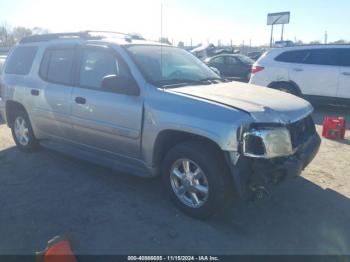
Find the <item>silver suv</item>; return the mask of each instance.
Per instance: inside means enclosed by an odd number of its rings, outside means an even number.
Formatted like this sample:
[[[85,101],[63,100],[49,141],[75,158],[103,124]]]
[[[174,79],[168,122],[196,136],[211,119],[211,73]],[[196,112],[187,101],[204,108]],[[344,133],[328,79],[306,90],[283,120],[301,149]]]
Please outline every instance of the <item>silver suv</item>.
[[[205,218],[224,206],[228,196],[243,197],[263,196],[271,186],[289,178],[298,176],[316,155],[320,145],[320,140],[311,117],[312,107],[308,102],[295,96],[271,89],[235,82],[226,82],[202,62],[186,51],[175,47],[133,38],[127,35],[90,32],[41,35],[24,38],[11,52],[6,62],[2,79],[0,113],[11,129],[18,148],[24,151],[30,151],[41,145],[55,149],[77,157],[143,177],[162,176],[164,186],[177,206],[189,215],[200,218]]]

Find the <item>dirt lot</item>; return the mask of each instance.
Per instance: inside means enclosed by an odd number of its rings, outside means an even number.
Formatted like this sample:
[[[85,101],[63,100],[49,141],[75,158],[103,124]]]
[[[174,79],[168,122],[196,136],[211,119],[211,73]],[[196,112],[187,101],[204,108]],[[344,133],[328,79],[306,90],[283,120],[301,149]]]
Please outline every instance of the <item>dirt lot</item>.
[[[278,186],[270,200],[257,204],[239,201],[217,216],[206,222],[197,221],[188,217],[177,211],[169,201],[161,188],[160,180],[154,179],[142,179],[115,172],[44,149],[36,153],[28,154],[20,153],[15,147],[8,128],[2,124],[0,128],[0,254],[30,254],[44,247],[47,240],[58,234],[71,231],[75,239],[77,253],[83,254],[157,254],[161,253],[174,254],[209,254],[350,254],[350,131],[347,132],[347,140],[337,142],[324,139],[320,152],[311,165],[303,172],[303,176],[294,181]],[[320,125],[324,115],[345,115],[350,123],[350,114],[346,110],[318,108],[314,115],[315,121]]]

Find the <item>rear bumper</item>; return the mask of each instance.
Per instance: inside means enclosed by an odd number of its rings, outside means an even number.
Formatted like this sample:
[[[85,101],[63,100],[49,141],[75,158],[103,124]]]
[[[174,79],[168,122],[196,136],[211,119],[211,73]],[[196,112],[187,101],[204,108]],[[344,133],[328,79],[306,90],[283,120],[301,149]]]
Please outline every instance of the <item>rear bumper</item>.
[[[280,183],[286,180],[300,176],[301,172],[309,165],[316,155],[320,147],[321,141],[320,136],[316,133],[308,139],[304,144],[302,144],[294,155],[288,157],[278,158],[272,160],[262,159],[255,159],[241,156],[235,166],[230,160],[229,166],[235,183],[235,187],[238,195],[242,197],[246,195],[250,195],[256,188],[263,188],[268,190],[275,185]]]

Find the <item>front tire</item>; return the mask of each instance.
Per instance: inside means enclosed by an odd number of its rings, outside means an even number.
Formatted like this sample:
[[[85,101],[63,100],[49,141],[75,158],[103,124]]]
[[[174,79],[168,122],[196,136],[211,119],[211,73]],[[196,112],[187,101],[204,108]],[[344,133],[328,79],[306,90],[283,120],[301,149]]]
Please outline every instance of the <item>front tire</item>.
[[[38,144],[38,143],[35,137],[29,118],[27,114],[24,110],[20,109],[18,109],[14,114],[13,121],[11,127],[12,135],[16,144],[17,147],[21,150],[27,152],[32,151],[37,148]]]
[[[177,145],[168,152],[163,162],[162,170],[163,182],[172,200],[178,208],[187,214],[195,218],[204,219],[209,217],[224,207],[229,195],[230,185],[231,185],[228,172],[224,161],[219,150],[207,143],[199,142],[187,142]]]

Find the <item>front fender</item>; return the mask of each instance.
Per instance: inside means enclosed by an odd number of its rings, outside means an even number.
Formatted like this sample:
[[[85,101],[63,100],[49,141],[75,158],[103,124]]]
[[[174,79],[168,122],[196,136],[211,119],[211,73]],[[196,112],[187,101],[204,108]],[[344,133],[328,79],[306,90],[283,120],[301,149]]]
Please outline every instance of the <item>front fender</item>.
[[[250,115],[240,110],[219,104],[183,95],[168,93],[166,92],[162,93],[160,92],[153,95],[151,99],[146,99],[144,111],[142,143],[142,154],[144,159],[148,166],[152,166],[154,162],[153,157],[154,146],[160,133],[166,130],[184,132],[206,138],[218,145],[224,151],[237,151],[239,144],[237,137],[237,132],[241,125],[254,122]]]

